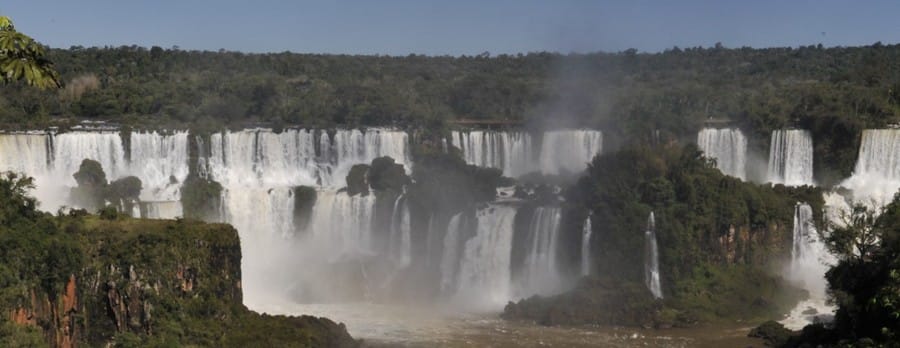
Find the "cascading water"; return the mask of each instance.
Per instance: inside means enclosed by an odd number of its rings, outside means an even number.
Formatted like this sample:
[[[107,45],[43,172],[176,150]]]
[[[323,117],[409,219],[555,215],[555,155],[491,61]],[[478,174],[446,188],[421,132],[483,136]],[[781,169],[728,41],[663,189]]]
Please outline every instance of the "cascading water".
[[[852,190],[854,201],[865,204],[873,208],[883,206],[891,201],[894,195],[900,188],[900,129],[870,129],[863,132],[856,165],[852,176],[839,185]]]
[[[461,229],[464,228],[465,220],[464,213],[458,213],[451,218],[443,242],[443,252],[440,265],[441,275],[441,281],[440,288],[442,293],[449,293],[455,289],[456,280],[459,263],[459,249],[461,236]]]
[[[506,176],[517,177],[533,172],[540,172],[544,174],[576,173],[584,170],[593,157],[602,151],[602,132],[595,130],[555,130],[542,133],[540,137],[534,138],[530,133],[514,131],[453,131],[451,139],[452,145],[462,150],[463,157],[467,163],[479,166],[502,169]]]
[[[384,129],[323,131],[287,129],[280,133],[257,129],[214,134],[209,137],[209,157],[202,159],[199,167],[206,170],[208,177],[222,184],[225,220],[238,228],[242,243],[245,304],[252,308],[258,308],[274,301],[297,301],[340,300],[342,295],[367,297],[379,286],[377,268],[368,260],[381,252],[373,247],[375,195],[353,196],[337,190],[342,186],[351,167],[356,164],[367,164],[377,157],[388,156],[409,169],[408,135],[404,132]],[[388,245],[399,268],[411,262],[411,247],[408,206],[399,198],[394,204],[387,239],[394,233],[396,241]],[[295,226],[293,189],[298,186],[317,187],[316,198],[309,222],[303,231]],[[337,288],[361,289],[335,294]],[[283,272],[294,264],[297,272]]]
[[[396,200],[393,209],[391,221],[391,234],[389,240],[389,252],[397,263],[402,267],[408,266],[411,261],[411,239],[410,212],[405,200],[405,195],[400,195]]]
[[[545,174],[558,174],[563,172],[576,173],[583,171],[596,154],[600,153],[602,149],[602,132],[593,130],[558,130],[556,131],[548,131],[543,134],[540,157],[540,171]]]
[[[581,275],[586,276],[590,275],[591,269],[590,265],[591,261],[591,251],[590,242],[592,234],[591,217],[589,214],[584,223],[582,229],[581,252]]]
[[[834,258],[829,254],[814,225],[812,208],[807,203],[796,203],[793,222],[793,239],[790,264],[787,273],[787,278],[808,291],[811,297],[800,303],[788,316],[782,323],[792,329],[799,329],[824,315],[828,317],[834,308],[826,304],[826,295],[827,283],[825,275]]]
[[[559,290],[562,281],[557,264],[557,250],[560,215],[560,209],[555,207],[540,207],[535,209],[529,227],[530,248],[526,253],[523,271],[523,277],[517,287],[516,292],[517,297],[524,297],[535,294],[551,294]]]
[[[663,298],[660,279],[658,247],[656,236],[656,226],[654,214],[652,211],[648,217],[647,228],[645,235],[645,282],[655,299],[659,299]]]
[[[733,176],[742,179],[746,179],[746,170],[747,140],[739,129],[727,129],[705,128],[698,133],[697,142],[699,147],[704,153],[706,157],[716,160],[717,168],[727,175]]]
[[[820,239],[813,223],[813,214],[812,209],[807,203],[799,203],[795,206],[790,273],[790,278],[802,282],[803,286],[823,298],[827,285],[823,275],[828,268],[826,262],[830,257],[824,244]]]
[[[805,130],[777,130],[772,133],[768,166],[768,180],[773,183],[778,183],[792,186],[813,185],[813,146],[811,134]]]
[[[479,310],[502,308],[511,298],[510,282],[511,278],[510,265],[514,222],[516,211],[514,207],[499,205],[492,205],[477,211],[477,224],[476,235],[465,242],[462,258],[460,264],[455,298],[460,305]]]
[[[461,149],[466,162],[478,166],[502,169],[505,175],[516,177],[533,171],[534,148],[531,135],[525,132],[511,132],[477,131],[462,132],[454,131],[451,138],[453,146]]]
[[[84,132],[80,131],[60,134],[38,133],[0,135],[0,169],[20,171],[35,178],[37,187],[34,193],[44,210],[54,211],[65,205],[73,204],[68,200],[69,189],[77,185],[72,175],[78,170],[83,159],[90,159],[99,162],[110,181],[127,176],[137,176],[142,182],[141,200],[159,205],[150,217],[173,218],[181,214],[180,200],[180,187],[188,173],[186,132],[176,132],[169,134],[135,132],[130,135],[130,151],[128,157],[119,132]]]

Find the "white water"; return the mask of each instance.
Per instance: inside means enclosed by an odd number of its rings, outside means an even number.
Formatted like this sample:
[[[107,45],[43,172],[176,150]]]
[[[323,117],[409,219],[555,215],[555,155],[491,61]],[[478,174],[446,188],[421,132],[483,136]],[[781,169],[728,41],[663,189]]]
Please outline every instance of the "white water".
[[[411,261],[411,236],[410,215],[408,205],[406,204],[405,195],[400,195],[396,200],[392,211],[391,226],[391,234],[389,240],[389,253],[400,267],[405,267],[409,265]]]
[[[534,138],[531,133],[512,131],[477,131],[453,131],[451,139],[452,145],[461,149],[464,158],[468,164],[502,169],[505,176],[517,177],[534,172],[546,174],[576,173],[585,169],[587,165],[602,149],[602,132],[595,130],[558,130],[545,132]]]
[[[839,185],[853,190],[853,202],[865,204],[872,208],[880,207],[890,202],[900,187],[900,129],[872,129],[863,131],[856,165],[852,176]]]
[[[589,214],[584,223],[582,231],[581,252],[581,275],[586,276],[590,275],[591,269],[590,265],[591,261],[591,250],[590,243],[592,232],[591,220],[591,216]]]
[[[816,320],[823,315],[827,317],[832,315],[834,308],[826,304],[826,296],[827,282],[825,278],[825,274],[833,261],[833,257],[829,254],[814,225],[812,208],[807,203],[799,203],[795,206],[791,260],[787,274],[787,278],[808,291],[810,295],[808,299],[800,303],[788,316],[782,323],[791,329],[796,330]]]
[[[772,133],[768,166],[768,182],[777,183],[793,186],[810,185],[814,184],[813,179],[813,144],[811,134],[805,130],[777,130]]]
[[[441,273],[441,282],[440,286],[441,292],[445,294],[455,290],[456,281],[459,263],[459,250],[461,229],[465,228],[464,213],[458,213],[451,218],[443,242],[443,250],[440,267]]]
[[[531,135],[525,132],[511,132],[477,131],[462,132],[454,131],[451,139],[453,146],[460,148],[467,163],[483,167],[488,167],[502,169],[505,175],[515,177],[534,171],[535,150]]]
[[[645,281],[646,285],[654,297],[658,299],[663,298],[660,279],[658,247],[656,236],[656,226],[654,214],[652,211],[648,217],[647,228],[645,232]]]
[[[126,151],[119,132],[70,132],[56,135],[45,133],[13,134],[0,134],[0,169],[19,171],[35,178],[37,188],[33,194],[41,203],[41,208],[47,211],[55,211],[64,205],[72,205],[68,198],[68,191],[77,184],[72,176],[78,169],[83,159],[91,159],[100,163],[109,181],[128,176],[137,176],[142,182],[141,200],[163,202],[179,202],[181,184],[188,174],[187,151],[187,132],[181,132],[165,135],[154,132],[148,133],[131,133],[130,162],[126,157]],[[153,217],[170,218],[180,215],[180,202],[178,207],[159,208]]]
[[[555,131],[547,131],[543,135],[539,160],[540,164],[540,171],[545,174],[576,173],[583,171],[596,154],[600,153],[602,149],[602,132],[593,130],[559,130]]]
[[[477,310],[494,310],[501,309],[512,297],[510,282],[511,278],[510,266],[514,219],[517,210],[513,207],[501,205],[492,205],[477,211],[477,230],[475,236],[466,241],[459,269],[458,286],[455,298],[458,305]]]
[[[549,295],[559,291],[562,284],[562,279],[557,264],[557,256],[560,215],[560,209],[555,207],[540,207],[535,209],[529,227],[530,248],[526,254],[522,276],[516,290],[517,297],[525,297],[535,294]]]
[[[407,133],[388,129],[352,130],[338,130],[333,133],[307,130],[287,130],[277,133],[262,129],[213,134],[210,138],[210,153],[204,164],[210,178],[222,184],[226,220],[238,229],[242,243],[245,303],[253,309],[277,298],[296,301],[340,300],[340,296],[370,296],[376,287],[373,271],[365,260],[379,253],[373,247],[373,219],[375,200],[374,195],[352,197],[336,190],[345,185],[345,177],[354,164],[367,164],[377,157],[389,156],[409,170],[410,161]],[[294,208],[293,187],[302,185],[319,187],[310,222],[305,231],[299,231],[293,220]],[[391,225],[396,228],[397,243],[392,249],[397,264],[402,267],[410,263],[409,214],[406,205],[398,201],[394,204],[400,211]],[[298,268],[293,272],[284,272],[292,266]],[[335,290],[347,290],[343,294]]]
[[[727,175],[733,176],[742,179],[746,179],[747,140],[739,129],[727,129],[705,128],[698,133],[697,143],[699,147],[704,153],[706,157],[716,160],[717,168]]]

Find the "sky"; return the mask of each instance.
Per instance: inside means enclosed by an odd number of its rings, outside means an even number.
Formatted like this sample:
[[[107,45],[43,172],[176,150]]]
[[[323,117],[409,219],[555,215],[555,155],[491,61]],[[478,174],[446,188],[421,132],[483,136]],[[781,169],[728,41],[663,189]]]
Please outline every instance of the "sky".
[[[826,46],[859,46],[881,41],[886,44],[900,42],[900,1],[772,0],[591,1],[587,0],[453,0],[439,1],[419,0],[334,0],[330,1],[236,0],[5,0],[0,3],[0,15],[10,16],[17,29],[52,47],[128,45],[174,47],[189,50],[225,50],[249,52],[279,52],[402,55],[415,54],[438,55],[512,54],[542,51],[569,52],[616,52],[632,48],[645,52],[656,52],[674,47],[714,46],[718,41],[727,47],[777,47],[822,44]]]

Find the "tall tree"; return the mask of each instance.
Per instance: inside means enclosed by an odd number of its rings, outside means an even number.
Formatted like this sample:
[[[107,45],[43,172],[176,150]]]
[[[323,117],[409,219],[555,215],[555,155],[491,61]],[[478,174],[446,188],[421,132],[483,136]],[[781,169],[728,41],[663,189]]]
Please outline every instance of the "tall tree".
[[[0,73],[2,73],[2,80],[7,83],[22,80],[29,85],[41,88],[60,88],[60,81],[58,73],[54,70],[52,62],[45,58],[45,51],[43,46],[30,37],[15,30],[13,23],[8,17],[0,16]]]

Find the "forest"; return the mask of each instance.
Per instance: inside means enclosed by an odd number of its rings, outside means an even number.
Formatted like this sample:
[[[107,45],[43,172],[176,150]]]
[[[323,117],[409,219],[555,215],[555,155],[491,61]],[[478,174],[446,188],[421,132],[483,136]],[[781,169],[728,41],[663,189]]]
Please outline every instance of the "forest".
[[[362,127],[385,126],[441,131],[456,124],[481,126],[498,124],[532,128],[587,127],[603,129],[610,145],[648,140],[656,131],[678,139],[691,139],[702,125],[739,125],[750,139],[765,139],[773,129],[796,127],[810,130],[814,137],[817,179],[827,185],[851,174],[861,129],[893,126],[900,117],[900,45],[875,44],[863,47],[729,48],[718,45],[708,48],[673,48],[660,53],[640,53],[634,50],[615,53],[565,54],[542,52],[516,55],[440,56],[364,56],[281,53],[257,54],[223,51],[214,52],[134,46],[49,49],[46,54],[60,74],[61,89],[42,90],[21,84],[0,85],[0,125],[5,129],[67,128],[85,120],[108,122],[136,128],[183,128],[210,130],[263,126],[275,129],[286,127]],[[751,142],[751,147],[765,150],[768,143]]]
[[[732,121],[764,134],[775,128],[795,126],[847,127],[882,126],[896,121],[900,111],[900,45],[875,44],[864,47],[734,48],[673,48],[660,53],[639,53],[634,50],[616,53],[562,54],[545,52],[514,55],[442,56],[358,56],[281,53],[265,54],[197,51],[132,46],[50,49],[46,57],[55,63],[64,87],[60,90],[43,91],[20,85],[5,85],[0,96],[0,122],[9,127],[52,125],[74,119],[102,120],[138,126],[177,125],[243,126],[252,124],[326,126],[415,126],[431,120],[500,120],[550,126],[591,126],[633,137],[658,128],[681,135],[690,133],[706,121]]]

